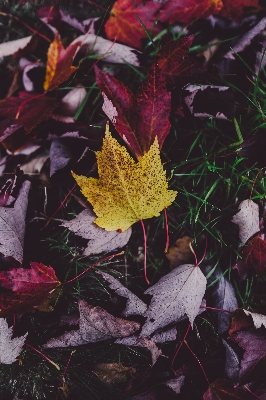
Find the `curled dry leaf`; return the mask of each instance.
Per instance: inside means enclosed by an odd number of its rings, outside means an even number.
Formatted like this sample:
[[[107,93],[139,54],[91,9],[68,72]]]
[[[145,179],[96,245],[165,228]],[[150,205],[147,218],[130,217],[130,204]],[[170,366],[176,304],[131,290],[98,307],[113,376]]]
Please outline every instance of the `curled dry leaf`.
[[[140,64],[138,57],[138,54],[142,54],[133,48],[119,43],[115,43],[109,40],[103,38],[97,35],[87,33],[87,34],[80,36],[71,43],[73,45],[77,43],[77,42],[81,42],[80,52],[89,52],[93,54],[98,54],[100,59],[110,63],[123,64],[128,63],[134,66],[138,67]]]
[[[23,38],[11,41],[5,42],[0,44],[0,57],[4,57],[7,56],[12,55],[18,51],[19,50],[27,46],[31,40],[32,38],[32,36],[28,36]]]
[[[239,237],[242,244],[246,243],[248,239],[260,230],[259,223],[259,206],[251,200],[248,199],[241,202],[239,206],[239,212],[232,217],[232,222],[239,226]]]
[[[151,32],[155,35],[159,33],[161,29],[158,24],[155,24],[158,10],[160,9],[161,5],[152,1],[147,1],[144,3],[140,0],[136,0],[133,2],[130,0],[117,0],[110,12],[110,16],[105,25],[105,29],[108,39],[115,39],[136,48],[141,48],[141,39],[148,38],[145,29]],[[143,27],[144,24],[145,30]]]
[[[131,227],[124,232],[112,231],[107,231],[94,223],[96,216],[90,209],[85,209],[72,220],[70,221],[65,221],[62,225],[70,230],[76,234],[86,239],[90,239],[88,244],[83,253],[82,254],[87,256],[93,254],[97,254],[103,252],[109,252],[115,249],[123,247],[127,244],[130,238],[132,231]]]
[[[29,181],[25,181],[22,186],[13,207],[0,207],[0,252],[7,256],[11,256],[15,258],[21,264],[23,260],[23,251],[25,228],[25,219],[28,203],[28,195],[31,185]]]
[[[52,291],[61,284],[56,276],[52,267],[48,267],[40,263],[31,262],[31,269],[18,268],[14,268],[8,271],[0,271],[0,285],[9,291],[7,291],[0,293],[0,316],[3,317],[10,315],[23,313],[32,311],[34,307],[38,306],[48,299],[49,296]]]
[[[266,316],[261,314],[251,312],[244,309],[243,308],[244,313],[248,316],[251,316],[254,324],[255,328],[261,328],[263,325],[266,329]]]
[[[0,364],[11,364],[16,361],[21,352],[27,336],[27,333],[23,336],[14,338],[12,340],[13,333],[13,329],[11,326],[9,329],[6,319],[0,318]]]
[[[100,381],[107,385],[110,385],[124,383],[128,381],[136,373],[136,369],[133,367],[127,367],[120,363],[100,363],[95,366],[93,371],[95,375],[99,378]]]
[[[76,346],[88,343],[129,336],[140,329],[140,324],[133,321],[129,321],[115,317],[100,307],[96,306],[96,307],[88,305],[84,300],[80,300],[79,303],[80,318],[79,323],[79,330],[67,332],[59,337],[50,339],[45,346],[46,348]]]
[[[163,277],[153,286],[146,290],[145,294],[149,294],[153,296],[148,309],[145,315],[147,319],[142,329],[141,334],[142,337],[150,336],[154,331],[171,323],[178,321],[182,316],[187,315],[192,326],[199,311],[206,288],[206,279],[199,267],[195,267],[195,265],[185,264],[175,269]]]
[[[96,224],[109,231],[118,230],[124,231],[137,221],[158,216],[163,209],[171,205],[176,196],[176,192],[172,190],[168,190],[168,183],[166,179],[166,173],[161,162],[158,142],[157,138],[146,154],[136,163],[124,147],[119,144],[111,135],[107,126],[106,134],[101,151],[96,152],[97,161],[98,167],[99,179],[85,177],[73,174],[84,195],[91,203],[98,218],[95,221]]]
[[[122,314],[122,315],[126,317],[130,315],[144,315],[147,309],[147,305],[128,289],[124,286],[116,279],[112,276],[107,273],[101,271],[97,271],[98,274],[102,275],[102,276],[106,281],[110,283],[110,288],[112,289],[120,296],[127,298],[126,308],[125,309]]]

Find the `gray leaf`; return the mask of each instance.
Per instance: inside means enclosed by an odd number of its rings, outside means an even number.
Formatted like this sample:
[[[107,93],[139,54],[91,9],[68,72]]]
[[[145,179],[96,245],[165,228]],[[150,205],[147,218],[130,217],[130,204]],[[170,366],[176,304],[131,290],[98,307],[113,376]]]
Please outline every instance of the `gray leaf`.
[[[238,382],[239,378],[239,374],[240,366],[238,357],[234,350],[229,345],[223,338],[222,340],[224,347],[225,345],[226,353],[226,354],[225,375],[230,379],[235,382]]]
[[[172,389],[175,393],[179,394],[182,386],[184,385],[185,376],[183,374],[182,376],[172,379],[162,382],[162,384],[166,385]]]
[[[51,144],[50,151],[50,177],[51,177],[58,171],[66,167],[70,162],[72,157],[70,152],[66,146],[58,139],[54,139]]]
[[[13,333],[13,327],[8,328],[8,325],[6,319],[0,318],[0,364],[11,364],[16,361],[17,358],[21,352],[26,339],[27,333],[23,336],[12,339]]]

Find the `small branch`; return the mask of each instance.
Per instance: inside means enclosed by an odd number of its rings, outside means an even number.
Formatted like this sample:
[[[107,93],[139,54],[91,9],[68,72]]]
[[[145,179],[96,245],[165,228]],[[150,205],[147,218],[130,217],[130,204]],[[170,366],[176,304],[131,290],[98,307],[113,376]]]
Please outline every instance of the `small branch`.
[[[234,312],[231,312],[231,311],[218,308],[215,308],[207,306],[200,306],[200,308],[209,309],[216,311],[228,313],[232,314]]]
[[[184,337],[180,343],[178,348],[172,360],[171,367],[172,370],[175,374],[174,368],[173,370],[173,365],[176,358],[184,342],[185,341],[190,329],[191,325],[189,322],[189,324],[187,330],[184,336]]]
[[[48,357],[43,353],[32,346],[28,344],[25,345],[27,346],[44,357],[46,360],[56,367],[57,370],[60,370],[60,368],[58,364],[57,364]]]
[[[142,220],[140,220],[141,226],[142,226],[144,241],[144,276],[145,280],[149,286],[150,283],[147,277],[147,270],[146,272],[147,266],[147,238],[144,224]]]
[[[167,210],[165,207],[164,212],[165,222],[166,236],[166,240],[165,253],[168,253],[169,247],[169,226],[168,219]]]

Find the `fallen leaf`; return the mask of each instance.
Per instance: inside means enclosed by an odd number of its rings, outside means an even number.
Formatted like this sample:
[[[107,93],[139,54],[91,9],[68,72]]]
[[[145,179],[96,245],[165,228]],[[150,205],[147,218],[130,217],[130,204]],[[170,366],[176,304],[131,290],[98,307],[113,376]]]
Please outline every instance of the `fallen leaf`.
[[[239,331],[240,331],[253,327],[253,325],[252,318],[244,313],[243,309],[237,309],[233,312],[232,316],[231,327],[228,333],[231,335],[236,332]]]
[[[84,300],[80,300],[79,303],[80,318],[79,323],[79,330],[67,332],[60,336],[59,337],[50,339],[45,346],[46,348],[76,346],[83,344],[102,341],[122,337],[130,336],[140,328],[140,324],[133,321],[129,321],[115,317],[100,307],[96,306],[96,307],[88,305]]]
[[[59,106],[55,113],[53,113],[52,118],[58,121],[66,123],[73,123],[75,122],[74,117],[76,113],[83,101],[86,96],[87,92],[86,91],[83,87],[78,87],[70,91],[62,98],[60,108]]]
[[[233,269],[237,269],[239,274],[241,278],[245,279],[248,273],[255,271],[258,276],[262,276],[264,274],[266,267],[266,242],[262,239],[257,236],[250,240],[247,246],[243,248],[242,253],[242,259],[238,260],[236,264],[234,265]]]
[[[160,211],[169,206],[174,200],[176,196],[176,192],[168,189],[168,184],[166,178],[166,173],[163,168],[160,158],[159,148],[157,138],[147,154],[145,154],[137,164],[130,156],[124,147],[120,145],[111,135],[107,126],[106,134],[101,152],[96,152],[96,155],[98,167],[99,179],[89,178],[82,176],[73,175],[81,189],[82,193],[91,203],[98,218],[94,222],[108,231],[117,230],[125,231],[133,224],[138,221],[155,216],[159,216]]]
[[[145,315],[148,318],[142,328],[141,335],[143,337],[150,336],[157,328],[162,328],[171,323],[173,323],[186,314],[188,317],[191,324],[192,325],[199,311],[206,288],[206,279],[199,267],[189,264],[180,266],[161,278],[157,283],[144,292],[153,296],[148,309]]]
[[[30,269],[18,268],[14,268],[8,271],[0,271],[0,285],[4,288],[10,290],[0,293],[0,315],[4,317],[13,314],[21,314],[27,312],[32,311],[34,307],[39,305],[45,301],[53,290],[61,284],[56,276],[52,267],[48,267],[40,263],[34,262],[30,262],[31,267]]]
[[[8,124],[9,127],[15,124],[24,127],[27,133],[28,133],[34,128],[41,122],[47,120],[51,117],[53,111],[59,104],[56,100],[50,97],[30,92],[31,93],[25,92],[19,92],[18,96],[12,96],[6,100],[0,101],[0,116],[6,119],[1,122],[0,127],[0,131],[3,123]],[[12,135],[12,130],[11,129],[8,135],[6,131],[0,138],[1,141],[5,140],[8,136]]]
[[[233,92],[232,88],[224,86],[202,85],[189,85],[184,88],[183,96],[183,101],[191,115],[195,117],[202,117],[224,119],[233,119],[235,112],[235,105]]]
[[[242,244],[246,244],[247,240],[260,230],[259,223],[259,206],[251,200],[248,199],[241,202],[238,209],[239,209],[238,213],[233,216],[232,222],[239,226],[239,238]]]
[[[144,338],[139,338],[139,342],[146,348],[150,351],[152,359],[152,365],[153,367],[160,355],[162,355],[162,351],[158,349],[158,348],[154,342],[153,340],[146,338],[142,337]]]
[[[177,377],[173,379],[172,379],[162,382],[163,385],[167,385],[169,387],[177,394],[179,394],[183,385],[184,385],[185,376],[184,375]]]
[[[56,4],[52,6],[42,7],[37,10],[37,13],[40,19],[51,28],[52,27],[58,29],[61,27],[61,23],[62,21],[84,33],[85,33],[85,28],[83,23],[78,21],[78,20],[65,13],[64,13]]]
[[[192,263],[194,260],[194,256],[189,245],[189,244],[193,242],[193,238],[188,236],[184,236],[183,238],[177,239],[175,243],[170,247],[168,252],[166,255],[167,258],[170,262],[170,270],[172,270],[177,267],[183,264],[188,263]]]
[[[42,169],[44,166],[49,157],[49,151],[45,149],[42,153],[40,153],[34,157],[29,160],[28,162],[24,163],[20,166],[20,169],[26,174],[40,174]]]
[[[227,378],[228,378],[234,382],[238,382],[239,378],[240,363],[237,355],[230,345],[223,339],[222,340],[222,341],[226,351],[226,356],[225,371],[224,371]]]
[[[25,219],[28,203],[28,195],[31,185],[29,181],[25,181],[22,186],[13,207],[0,207],[0,252],[7,256],[11,256],[16,259],[21,264],[23,260],[23,249],[25,229]]]
[[[125,309],[122,314],[122,315],[126,317],[130,315],[144,315],[147,309],[147,305],[128,289],[124,286],[116,279],[112,276],[107,273],[101,271],[97,271],[98,274],[102,275],[102,276],[106,281],[110,283],[109,287],[115,291],[117,295],[127,298],[126,308]]]
[[[30,42],[32,38],[32,36],[29,36],[15,40],[6,42],[0,44],[0,57],[4,57],[7,56],[12,55],[21,49],[22,49],[27,46]]]
[[[241,347],[245,350],[243,357],[241,361],[241,367],[239,376],[240,378],[240,382],[249,382],[249,376],[254,370],[258,364],[266,355],[266,338],[265,334],[253,333],[246,331],[240,331],[230,338],[230,340],[234,341]]]
[[[76,71],[77,67],[71,65],[77,52],[80,47],[80,42],[70,45],[65,50],[60,40],[57,32],[54,39],[48,50],[47,57],[46,72],[45,79],[43,87],[45,91],[50,91],[54,89],[69,78],[72,74]]]
[[[108,39],[115,39],[130,46],[137,48],[142,48],[142,39],[148,38],[143,25],[145,26],[146,30],[150,32],[154,35],[158,34],[160,32],[161,28],[156,22],[158,11],[160,9],[161,5],[152,1],[147,1],[144,3],[140,0],[135,0],[133,3],[132,0],[117,0],[114,4],[110,12],[110,16],[105,25],[105,31]]]
[[[54,139],[51,144],[50,149],[50,177],[51,177],[57,172],[67,167],[71,161],[72,156],[70,152],[64,143],[59,139]]]
[[[244,309],[243,308],[244,313],[248,316],[251,316],[255,327],[257,329],[262,327],[263,325],[266,329],[266,316],[261,314],[251,312]]]
[[[237,0],[233,1],[229,0],[223,0],[223,4],[224,6],[220,12],[220,16],[221,14],[222,16],[239,22],[242,18],[246,7],[251,7],[259,9],[261,9],[261,7],[259,3],[259,0]]]
[[[11,364],[16,361],[21,352],[27,336],[27,333],[23,336],[14,338],[12,340],[13,333],[13,329],[11,326],[9,329],[6,319],[0,318],[0,364]]]
[[[184,23],[188,25],[201,18],[206,18],[213,14],[217,14],[221,10],[223,6],[223,2],[220,0],[201,0],[200,2],[196,0],[184,0],[178,1],[178,3],[174,0],[169,0],[164,3],[163,7],[160,11],[160,15],[159,20],[162,22],[166,22],[172,24],[175,22],[180,22]]]
[[[158,65],[163,75],[165,75],[167,83],[176,86],[176,83],[181,83],[182,87],[189,79],[189,83],[196,78],[203,76],[206,72],[206,68],[198,63],[198,62],[188,57],[189,50],[191,46],[194,39],[194,35],[190,35],[176,40],[171,40],[165,43],[160,50],[157,55],[159,57],[158,61]]]
[[[74,40],[71,44],[73,45],[77,42],[81,42],[81,47],[79,51],[82,53],[91,54],[98,54],[100,59],[107,62],[111,63],[122,64],[128,63],[139,68],[140,64],[138,56],[142,52],[137,51],[133,48],[119,43],[115,43],[111,41],[101,37],[99,35],[88,33],[87,34],[80,36]]]
[[[131,377],[135,374],[136,370],[134,367],[127,367],[120,363],[100,363],[95,366],[93,370],[94,374],[96,375],[101,382],[107,385],[111,385],[123,383],[127,382]]]
[[[170,124],[169,119],[171,107],[171,95],[166,88],[165,80],[156,64],[153,64],[146,80],[139,88],[136,96],[132,93],[130,89],[113,77],[95,67],[97,84],[102,92],[104,99],[103,110],[114,125],[119,134],[130,148],[133,153],[138,159],[149,151],[150,147],[153,143],[156,136],[158,137],[159,147],[161,148],[167,135],[169,134],[170,128]]]
[[[208,389],[204,394],[203,396],[203,400],[238,400],[236,399],[243,400],[248,400],[250,397],[244,389],[239,388],[235,388],[233,382],[230,381],[225,379],[220,379],[220,378],[215,381],[211,383]]]

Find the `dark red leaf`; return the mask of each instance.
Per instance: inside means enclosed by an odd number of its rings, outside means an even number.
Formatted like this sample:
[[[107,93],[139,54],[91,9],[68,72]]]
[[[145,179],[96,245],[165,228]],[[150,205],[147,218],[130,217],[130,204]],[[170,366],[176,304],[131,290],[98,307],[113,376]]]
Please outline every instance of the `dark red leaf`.
[[[0,316],[5,317],[16,313],[21,314],[32,310],[36,306],[40,305],[43,301],[47,299],[51,291],[61,284],[56,276],[52,267],[48,267],[40,263],[35,262],[31,262],[31,269],[14,268],[9,271],[0,271],[0,285],[4,288],[10,290],[0,293]]]
[[[223,0],[223,2],[224,6],[219,14],[223,16],[236,21],[241,21],[242,18],[245,10],[248,7],[261,8],[259,4],[259,0],[233,0],[235,1],[229,0]]]
[[[266,265],[266,242],[257,236],[252,239],[247,246],[243,248],[242,255],[242,259],[235,264],[234,269],[237,269],[240,277],[245,278],[248,273],[255,271],[261,277],[265,271]]]

